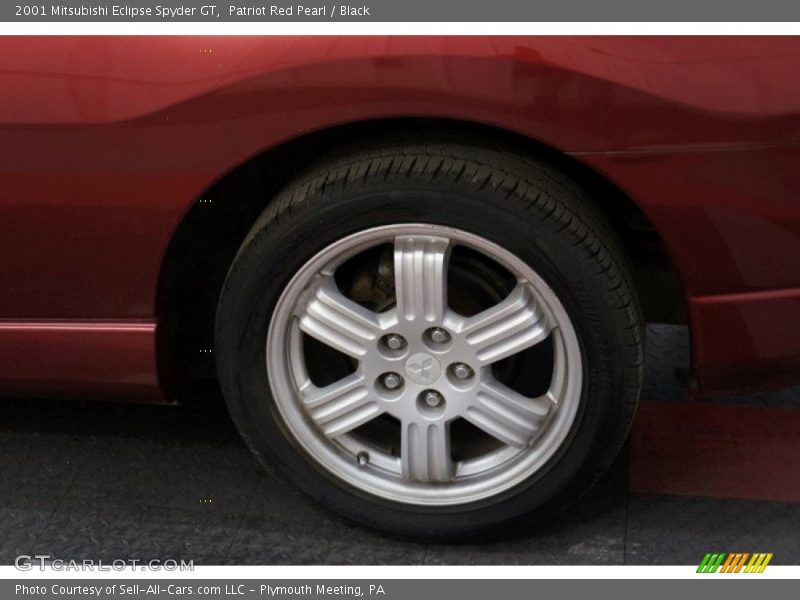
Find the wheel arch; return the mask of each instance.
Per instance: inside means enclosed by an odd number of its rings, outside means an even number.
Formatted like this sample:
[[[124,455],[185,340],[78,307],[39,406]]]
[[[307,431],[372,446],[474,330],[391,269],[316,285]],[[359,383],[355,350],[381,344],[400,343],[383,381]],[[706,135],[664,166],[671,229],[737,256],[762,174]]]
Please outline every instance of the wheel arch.
[[[328,154],[365,139],[406,137],[471,141],[504,148],[545,161],[558,168],[586,189],[619,235],[633,267],[635,283],[647,321],[686,323],[685,299],[673,260],[656,227],[633,199],[612,182],[579,160],[527,136],[501,128],[464,121],[435,118],[388,118],[356,122],[332,127],[303,135],[266,150],[226,173],[203,192],[190,207],[177,227],[165,253],[159,277],[156,302],[158,326],[159,369],[163,387],[169,396],[180,399],[192,383],[204,379],[214,380],[213,333],[217,301],[226,275],[238,249],[252,225],[280,188],[300,172]]]

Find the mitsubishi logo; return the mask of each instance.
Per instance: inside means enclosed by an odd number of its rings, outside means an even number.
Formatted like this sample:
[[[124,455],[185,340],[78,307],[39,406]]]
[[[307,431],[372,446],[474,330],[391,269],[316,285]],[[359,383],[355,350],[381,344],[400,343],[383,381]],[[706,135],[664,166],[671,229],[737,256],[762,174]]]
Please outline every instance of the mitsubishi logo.
[[[420,378],[426,381],[430,381],[430,374],[432,370],[433,366],[433,358],[424,358],[421,363],[409,364],[408,367],[409,371],[415,374],[418,374]]]
[[[413,382],[422,385],[426,385],[438,380],[441,374],[441,367],[438,361],[430,355],[421,351],[409,357],[405,364],[406,377]]]

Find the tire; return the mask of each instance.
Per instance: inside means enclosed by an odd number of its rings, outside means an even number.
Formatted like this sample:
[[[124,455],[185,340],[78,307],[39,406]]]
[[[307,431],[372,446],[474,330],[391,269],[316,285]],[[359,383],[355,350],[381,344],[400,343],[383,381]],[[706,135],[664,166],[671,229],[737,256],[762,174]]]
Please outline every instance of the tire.
[[[259,461],[273,464],[309,496],[353,521],[401,536],[427,540],[496,537],[526,521],[554,514],[586,491],[612,463],[627,435],[641,387],[643,353],[642,320],[619,241],[588,195],[551,165],[470,141],[386,142],[351,150],[313,168],[285,187],[257,220],[230,268],[219,302],[216,326],[216,354],[221,385],[234,422]],[[398,342],[375,324],[387,318],[406,333]],[[463,314],[449,308],[454,301],[464,306]]]

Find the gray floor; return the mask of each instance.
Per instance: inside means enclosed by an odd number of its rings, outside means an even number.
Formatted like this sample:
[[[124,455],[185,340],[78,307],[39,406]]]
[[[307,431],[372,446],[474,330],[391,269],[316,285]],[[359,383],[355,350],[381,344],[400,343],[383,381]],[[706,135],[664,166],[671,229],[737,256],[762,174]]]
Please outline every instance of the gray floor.
[[[520,533],[515,539],[484,545],[423,545],[394,539],[353,526],[306,499],[275,473],[258,468],[239,439],[218,397],[200,393],[197,401],[181,408],[70,402],[3,400],[0,430],[0,564],[10,564],[18,554],[47,554],[61,559],[182,558],[206,564],[693,564],[709,549],[766,548],[775,553],[775,563],[800,564],[800,504],[660,496],[638,496],[627,493],[627,461],[623,454],[609,474],[576,508],[541,530]],[[658,327],[650,329],[646,398],[683,401],[679,380],[686,367],[687,339],[683,329]],[[764,396],[721,401],[762,402],[800,408],[800,391],[796,388]]]

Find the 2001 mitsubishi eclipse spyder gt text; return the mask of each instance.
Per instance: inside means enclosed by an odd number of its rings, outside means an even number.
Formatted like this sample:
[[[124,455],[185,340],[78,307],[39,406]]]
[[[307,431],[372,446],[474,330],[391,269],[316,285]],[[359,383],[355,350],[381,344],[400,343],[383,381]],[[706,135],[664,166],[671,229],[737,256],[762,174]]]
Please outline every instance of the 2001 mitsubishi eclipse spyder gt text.
[[[641,387],[644,322],[688,323],[693,343],[689,385],[697,396],[800,382],[800,40],[795,38],[613,37],[5,37],[0,49],[0,394],[116,398],[166,402],[186,399],[189,382],[200,376],[217,377],[234,421],[259,460],[274,463],[305,492],[360,523],[419,538],[490,535],[562,507],[604,473],[626,437]]]

